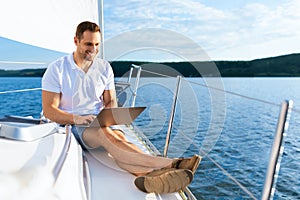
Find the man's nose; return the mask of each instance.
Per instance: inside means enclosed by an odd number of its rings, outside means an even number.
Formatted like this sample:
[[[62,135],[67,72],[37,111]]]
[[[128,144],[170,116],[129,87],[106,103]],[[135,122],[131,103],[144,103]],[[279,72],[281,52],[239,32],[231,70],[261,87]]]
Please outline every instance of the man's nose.
[[[98,50],[98,46],[96,45],[94,45],[92,46],[93,50],[94,51]]]

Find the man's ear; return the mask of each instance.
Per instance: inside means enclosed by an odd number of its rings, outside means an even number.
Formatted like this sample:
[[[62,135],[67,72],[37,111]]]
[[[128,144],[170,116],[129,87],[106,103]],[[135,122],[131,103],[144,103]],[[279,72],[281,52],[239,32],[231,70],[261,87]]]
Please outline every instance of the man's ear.
[[[75,35],[74,40],[74,42],[77,47],[79,41],[77,37]]]

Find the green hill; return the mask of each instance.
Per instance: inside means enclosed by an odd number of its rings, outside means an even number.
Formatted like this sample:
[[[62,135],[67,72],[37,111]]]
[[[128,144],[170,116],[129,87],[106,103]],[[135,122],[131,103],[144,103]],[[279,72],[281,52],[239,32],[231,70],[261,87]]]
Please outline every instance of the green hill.
[[[143,69],[143,76],[156,76],[155,73],[149,73],[146,71],[153,71],[160,74],[164,74],[170,76],[177,76],[178,74],[187,77],[210,76],[219,76],[219,72],[222,77],[300,77],[300,54],[290,54],[288,55],[259,59],[248,61],[218,61],[196,62],[166,62],[160,63],[128,61],[115,61],[111,62],[112,67],[116,77],[120,77],[126,74],[129,70],[132,64],[142,65]],[[37,77],[41,77],[45,71],[45,69],[25,69],[23,70],[0,70],[0,77]],[[213,66],[217,66],[218,71],[213,71]]]
[[[231,62],[227,61],[223,62],[216,62],[221,73],[223,76],[244,77],[242,76],[254,77],[258,77],[262,76],[269,77],[269,76],[274,77],[300,77],[300,54],[292,54],[288,55],[281,56],[268,58],[252,60],[253,61],[241,61]]]
[[[115,72],[116,76],[121,76],[129,70],[131,64],[142,65],[144,70],[154,71],[158,73],[165,74],[172,76],[176,76],[178,73],[186,77],[211,76],[218,76],[218,72],[223,77],[300,77],[300,54],[291,54],[282,56],[261,59],[257,59],[250,61],[222,61],[200,62],[170,62],[158,63],[136,62],[122,61],[112,62],[111,64]],[[218,70],[217,73],[211,70],[212,66],[216,66]],[[143,73],[143,76],[154,76],[152,74]]]
[[[15,70],[0,70],[0,77],[42,77],[46,69],[44,68],[40,68],[42,69],[31,69]]]

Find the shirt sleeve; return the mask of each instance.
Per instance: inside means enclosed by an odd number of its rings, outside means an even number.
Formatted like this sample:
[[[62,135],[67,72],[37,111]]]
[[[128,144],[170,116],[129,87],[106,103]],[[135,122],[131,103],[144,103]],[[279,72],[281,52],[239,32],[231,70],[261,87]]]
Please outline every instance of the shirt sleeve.
[[[108,62],[106,62],[107,76],[107,83],[105,87],[105,90],[114,90],[115,88],[114,78],[114,74],[111,66]]]
[[[44,90],[52,92],[59,93],[61,92],[61,88],[59,79],[60,77],[57,66],[56,65],[52,63],[47,68],[43,76],[42,81],[42,90]]]

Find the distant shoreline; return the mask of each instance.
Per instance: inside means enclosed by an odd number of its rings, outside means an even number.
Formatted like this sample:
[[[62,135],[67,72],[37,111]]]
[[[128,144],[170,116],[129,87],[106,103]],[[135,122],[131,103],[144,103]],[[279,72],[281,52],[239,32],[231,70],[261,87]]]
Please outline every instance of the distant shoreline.
[[[132,64],[138,65],[142,65],[143,69],[172,76],[180,75],[186,77],[194,77],[209,76],[214,77],[218,76],[225,77],[300,77],[300,53],[298,54],[292,54],[274,57],[259,59],[248,61],[210,61],[203,62],[199,61],[191,62],[163,62],[159,63],[130,61],[115,61],[111,62],[112,67],[116,77],[121,77],[129,71]],[[42,77],[46,69],[44,67],[39,69],[6,70],[0,70],[0,77]],[[218,72],[209,72],[212,70],[206,70],[215,65],[218,69]],[[143,73],[143,76],[147,76],[152,77],[157,75]]]

